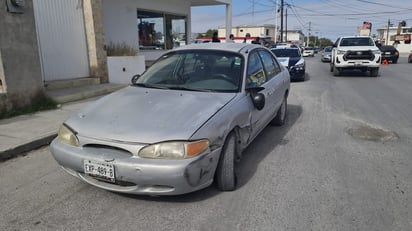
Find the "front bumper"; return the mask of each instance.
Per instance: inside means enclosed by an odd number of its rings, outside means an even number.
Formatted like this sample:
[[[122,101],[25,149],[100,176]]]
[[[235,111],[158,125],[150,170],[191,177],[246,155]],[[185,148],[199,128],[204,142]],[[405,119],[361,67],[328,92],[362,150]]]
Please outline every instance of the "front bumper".
[[[384,59],[391,61],[397,61],[399,57],[400,56],[388,55],[382,55],[381,58],[382,60],[386,60]]]
[[[138,157],[126,154],[122,150],[78,147],[67,145],[59,142],[57,138],[50,144],[50,149],[53,156],[60,166],[70,174],[90,184],[103,189],[116,192],[132,194],[151,195],[176,195],[183,194],[199,190],[212,184],[214,175],[219,158],[221,148],[209,151],[199,156],[193,158],[181,160],[170,160],[148,159]],[[90,160],[102,162],[107,162],[113,165],[115,170],[115,183],[106,182],[84,173],[83,160]]]
[[[376,56],[373,60],[359,59],[354,59],[344,60],[343,56],[336,56],[335,60],[334,61],[334,65],[339,68],[355,69],[370,68],[377,68],[380,66],[381,62],[381,56]]]
[[[290,76],[291,80],[300,80],[304,78],[305,74],[305,69],[295,70],[297,69],[291,68],[289,71]]]

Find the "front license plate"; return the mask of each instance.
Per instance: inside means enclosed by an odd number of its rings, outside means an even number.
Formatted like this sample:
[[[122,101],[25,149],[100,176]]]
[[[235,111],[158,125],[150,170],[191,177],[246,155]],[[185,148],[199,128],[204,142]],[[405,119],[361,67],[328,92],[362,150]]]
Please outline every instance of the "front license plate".
[[[110,182],[115,182],[115,173],[113,164],[105,163],[92,160],[84,160],[84,170],[85,174],[88,174],[103,180]]]
[[[390,55],[392,53],[389,52],[384,53]]]

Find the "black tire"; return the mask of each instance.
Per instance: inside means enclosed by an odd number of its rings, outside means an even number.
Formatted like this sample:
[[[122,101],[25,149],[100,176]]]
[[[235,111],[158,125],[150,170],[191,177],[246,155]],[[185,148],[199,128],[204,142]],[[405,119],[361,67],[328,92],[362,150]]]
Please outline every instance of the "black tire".
[[[337,67],[333,66],[333,75],[335,76],[339,76],[340,75],[340,71]]]
[[[393,59],[395,60],[392,60],[392,64],[396,64],[398,60],[397,59]]]
[[[233,191],[236,187],[235,163],[236,153],[235,154],[236,148],[236,140],[235,136],[232,131],[227,137],[223,146],[216,172],[216,181],[218,189],[222,191]]]
[[[378,76],[379,68],[371,68],[370,71],[370,76],[373,77],[377,77]]]
[[[287,117],[287,96],[284,96],[283,102],[278,110],[276,115],[274,119],[270,122],[270,125],[275,126],[280,126],[284,125]]]
[[[330,63],[330,72],[333,72],[333,65],[334,64]]]

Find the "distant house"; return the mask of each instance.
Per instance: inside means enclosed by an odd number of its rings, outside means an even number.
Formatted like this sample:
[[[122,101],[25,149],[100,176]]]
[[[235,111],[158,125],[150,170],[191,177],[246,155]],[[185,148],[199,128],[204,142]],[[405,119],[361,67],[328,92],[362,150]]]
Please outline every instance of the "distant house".
[[[247,41],[249,42],[257,37],[264,38],[269,38],[274,41],[275,41],[276,35],[276,29],[277,29],[276,25],[268,24],[264,24],[266,25],[255,26],[245,25],[233,27],[232,26],[231,33],[229,33],[234,35],[236,41],[243,41],[246,36],[251,36]],[[224,27],[219,27],[218,30],[218,35],[220,39],[224,40],[226,35],[226,28]]]
[[[304,35],[302,31],[300,30],[288,30],[284,32],[283,37],[283,41],[288,42],[295,43],[293,44],[300,45],[304,45]]]
[[[232,27],[231,32],[234,36],[236,42],[241,42],[248,36],[250,36],[247,41],[250,42],[257,37],[269,39],[275,41],[280,42],[280,33],[277,26],[272,24],[264,24],[266,25],[253,26],[247,25]],[[291,42],[298,45],[304,44],[304,34],[299,30],[287,30],[289,31],[284,31],[283,36],[283,42]],[[218,37],[224,41],[226,33],[226,29],[223,27],[218,28]]]

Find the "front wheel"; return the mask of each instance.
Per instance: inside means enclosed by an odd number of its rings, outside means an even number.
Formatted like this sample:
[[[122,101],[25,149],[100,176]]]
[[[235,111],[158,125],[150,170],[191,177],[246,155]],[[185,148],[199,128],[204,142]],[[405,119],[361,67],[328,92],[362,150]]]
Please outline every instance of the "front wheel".
[[[333,75],[335,76],[339,76],[340,74],[340,70],[335,66],[333,66]]]
[[[217,168],[216,173],[216,180],[218,189],[222,191],[233,191],[236,187],[235,163],[236,149],[236,139],[233,132],[230,132],[225,141]]]
[[[378,76],[379,68],[372,68],[370,71],[370,76],[373,77],[377,77]]]

